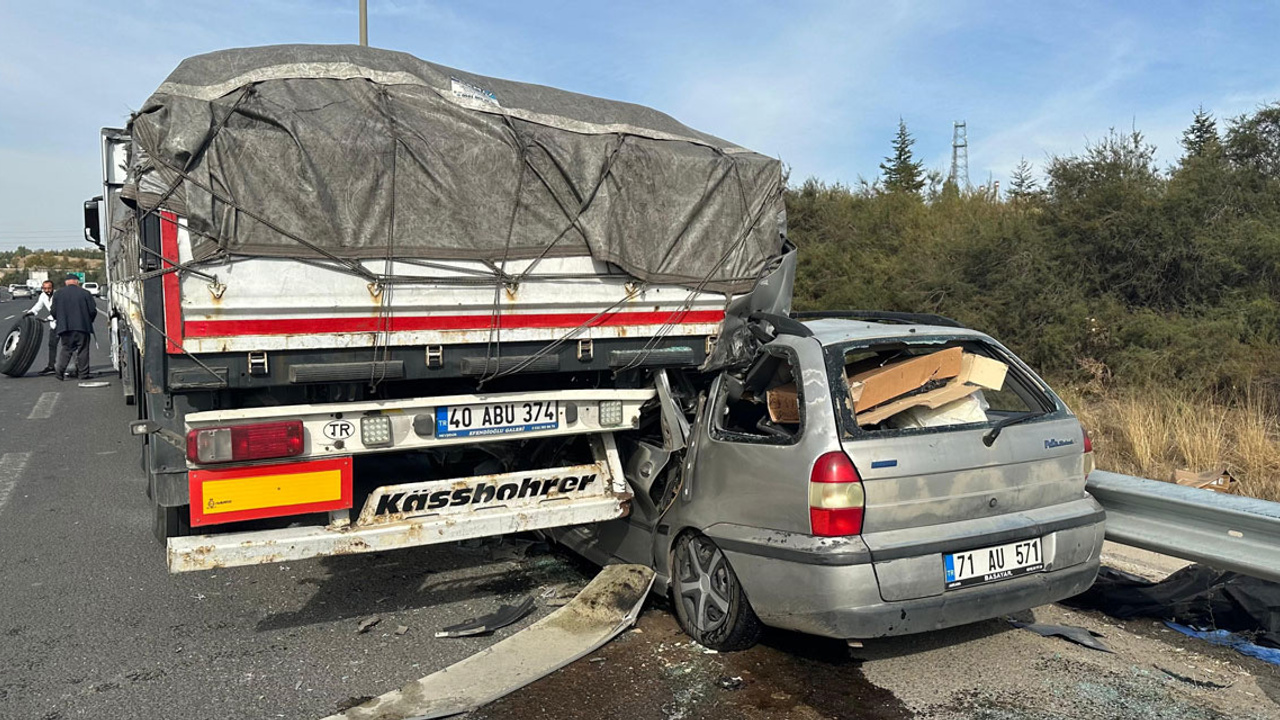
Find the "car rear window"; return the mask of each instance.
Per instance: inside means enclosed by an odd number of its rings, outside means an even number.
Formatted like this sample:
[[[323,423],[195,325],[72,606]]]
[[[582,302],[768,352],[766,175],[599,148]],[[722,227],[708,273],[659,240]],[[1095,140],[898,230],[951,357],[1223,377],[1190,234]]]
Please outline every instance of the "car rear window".
[[[934,432],[991,425],[1006,418],[1034,413],[1054,414],[1065,410],[1040,381],[1028,373],[1002,348],[972,337],[937,337],[852,343],[826,347],[829,376],[837,413],[847,435]]]

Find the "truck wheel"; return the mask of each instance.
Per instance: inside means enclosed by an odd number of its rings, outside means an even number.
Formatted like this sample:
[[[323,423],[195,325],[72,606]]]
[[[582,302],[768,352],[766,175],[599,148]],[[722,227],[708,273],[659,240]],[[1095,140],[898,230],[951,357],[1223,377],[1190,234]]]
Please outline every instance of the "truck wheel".
[[[0,372],[11,377],[21,377],[29,370],[39,352],[43,335],[42,323],[31,316],[24,316],[14,323],[3,338],[3,354],[0,358]]]
[[[189,505],[174,507],[164,507],[157,504],[154,509],[153,535],[163,546],[169,538],[190,535],[191,531],[189,520],[190,516]]]
[[[736,576],[723,552],[707,537],[692,532],[677,539],[673,554],[672,594],[678,621],[684,631],[702,645],[720,651],[744,650],[756,644],[763,633],[763,626],[751,607]]]

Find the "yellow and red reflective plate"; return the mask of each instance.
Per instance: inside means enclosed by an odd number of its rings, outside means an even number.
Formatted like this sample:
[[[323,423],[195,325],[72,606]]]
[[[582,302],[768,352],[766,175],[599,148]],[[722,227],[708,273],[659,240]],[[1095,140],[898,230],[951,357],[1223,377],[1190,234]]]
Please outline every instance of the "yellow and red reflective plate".
[[[352,504],[352,461],[350,456],[332,459],[223,469],[191,470],[189,474],[192,527],[254,519],[295,515],[349,508]]]

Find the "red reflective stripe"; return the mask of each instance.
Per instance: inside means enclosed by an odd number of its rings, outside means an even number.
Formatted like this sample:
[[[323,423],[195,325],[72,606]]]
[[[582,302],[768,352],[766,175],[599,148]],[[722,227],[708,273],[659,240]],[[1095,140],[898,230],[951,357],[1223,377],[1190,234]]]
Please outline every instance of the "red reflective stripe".
[[[349,318],[321,318],[188,321],[185,325],[186,337],[217,337],[374,332],[386,329],[381,318],[374,317],[353,317]],[[658,311],[654,312],[618,312],[597,317],[593,314],[501,314],[499,324],[502,329],[528,328],[574,328],[591,321],[590,326],[615,326],[718,323],[724,319],[724,311]],[[482,330],[491,328],[492,316],[485,314],[471,315],[391,316],[390,331],[397,332],[432,330]]]
[[[170,272],[162,276],[164,309],[165,334],[169,338],[166,351],[170,354],[178,354],[182,353],[183,329],[180,301],[180,280],[176,272]],[[178,260],[178,227],[176,214],[170,212],[160,212],[161,230],[161,255],[163,260],[162,269],[172,268]]]

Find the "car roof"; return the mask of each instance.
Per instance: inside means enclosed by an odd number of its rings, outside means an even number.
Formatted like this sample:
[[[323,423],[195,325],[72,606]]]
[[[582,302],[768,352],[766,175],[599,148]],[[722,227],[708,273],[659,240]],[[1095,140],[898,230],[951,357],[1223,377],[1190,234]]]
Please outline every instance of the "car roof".
[[[859,341],[889,339],[900,339],[918,337],[971,337],[989,340],[989,336],[972,329],[936,325],[884,323],[870,322],[858,320],[825,318],[817,320],[807,321],[802,323],[813,331],[815,339],[825,346]]]

